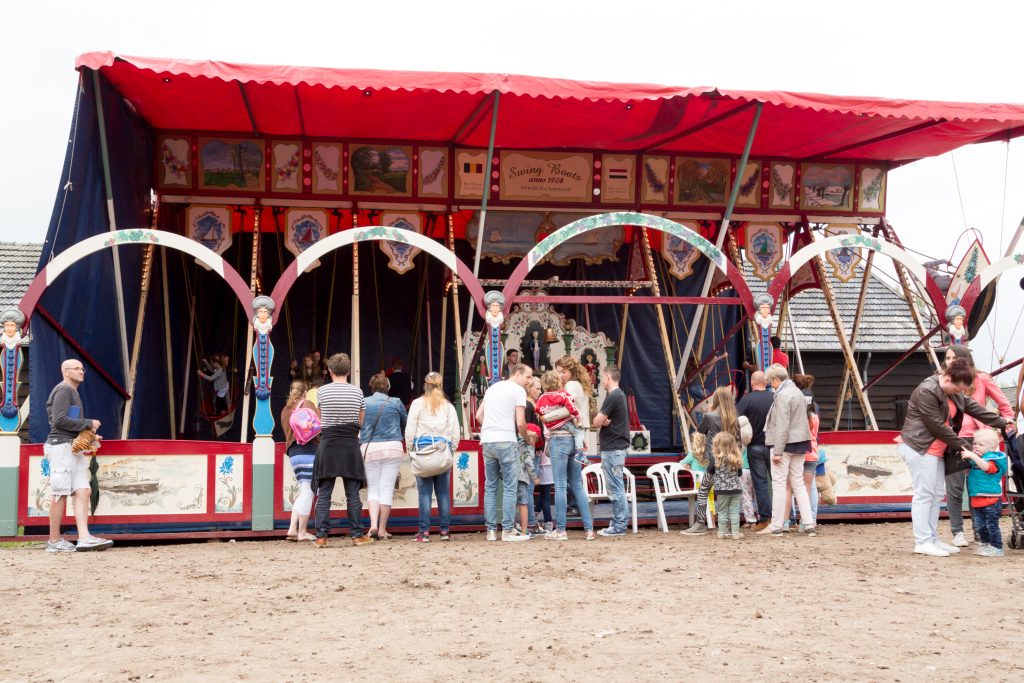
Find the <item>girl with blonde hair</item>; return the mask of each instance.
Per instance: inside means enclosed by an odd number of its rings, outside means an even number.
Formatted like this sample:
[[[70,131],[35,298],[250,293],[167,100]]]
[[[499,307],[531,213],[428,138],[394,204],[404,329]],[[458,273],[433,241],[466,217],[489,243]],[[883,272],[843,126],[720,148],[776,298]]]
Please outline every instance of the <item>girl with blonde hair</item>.
[[[302,407],[308,407],[319,414],[316,405],[306,400],[306,384],[300,379],[292,382],[286,404],[280,415],[282,428],[286,439],[286,451],[298,485],[298,495],[293,503],[290,524],[286,539],[290,541],[313,541],[317,538],[306,530],[314,496],[311,487],[314,461],[319,441],[319,436],[304,444],[300,444],[296,441],[290,425],[290,419],[294,411]]]
[[[727,431],[720,431],[712,440],[711,456],[708,465],[708,472],[712,474],[718,518],[718,538],[742,539],[740,530],[741,478],[743,459],[738,440],[733,434]]]
[[[443,377],[438,372],[430,372],[425,377],[422,396],[415,399],[410,406],[404,436],[407,451],[412,451],[418,438],[443,439],[447,448],[454,451],[459,441],[460,428],[456,411],[445,395],[442,386]],[[430,534],[432,498],[436,498],[439,515],[440,540],[450,541],[450,470],[430,477],[416,477],[418,493],[418,532],[412,541],[424,543],[430,541]]]

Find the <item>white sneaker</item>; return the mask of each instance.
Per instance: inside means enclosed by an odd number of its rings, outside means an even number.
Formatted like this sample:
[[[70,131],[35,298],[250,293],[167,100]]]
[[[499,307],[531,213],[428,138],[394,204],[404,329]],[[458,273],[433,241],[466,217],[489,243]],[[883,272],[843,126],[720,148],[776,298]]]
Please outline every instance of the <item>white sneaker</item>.
[[[913,553],[936,557],[948,557],[950,553],[934,543],[925,543],[923,544],[915,545]]]
[[[953,539],[953,546],[960,547],[968,547],[969,543],[966,539],[964,533],[961,531],[954,534]]]
[[[1003,557],[1005,554],[1003,548],[997,548],[993,546],[989,546],[980,554],[984,557]]]
[[[105,550],[113,545],[113,541],[107,539],[103,539],[95,536],[90,536],[83,539],[79,539],[76,545],[77,552],[92,551],[98,551]]]
[[[514,529],[510,531],[502,531],[502,535],[501,540],[504,542],[517,542],[530,540],[531,536],[518,530]]]
[[[488,541],[497,541],[497,534],[496,530],[491,529],[487,530],[486,539]]]
[[[972,554],[978,556],[985,556],[987,550],[991,548],[990,544],[985,543],[981,543],[978,547]]]
[[[76,552],[76,546],[63,538],[61,538],[57,541],[47,541],[45,549],[46,553],[71,552]]]
[[[938,539],[935,543],[937,546],[951,555],[953,554],[957,554],[960,552],[960,548],[953,545],[948,544]]]

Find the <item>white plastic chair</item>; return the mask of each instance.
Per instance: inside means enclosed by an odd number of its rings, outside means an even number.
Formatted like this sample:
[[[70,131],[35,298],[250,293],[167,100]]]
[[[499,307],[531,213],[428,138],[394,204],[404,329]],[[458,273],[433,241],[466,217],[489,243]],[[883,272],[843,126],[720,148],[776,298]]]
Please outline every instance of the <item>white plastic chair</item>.
[[[582,477],[588,500],[588,505],[593,501],[599,499],[610,499],[602,465],[598,463],[586,466],[582,471]],[[625,494],[627,502],[631,503],[632,517],[632,530],[634,534],[638,533],[638,515],[635,476],[624,466],[623,473],[625,481]],[[590,475],[594,476],[594,481],[591,485]]]
[[[665,500],[685,498],[688,500],[688,523],[693,524],[695,501],[703,474],[699,472],[695,472],[685,469],[680,462],[665,462],[652,465],[646,470],[646,476],[651,479],[657,503],[659,528],[666,534],[669,530],[663,504]],[[683,471],[692,475],[694,483],[692,488],[680,488],[680,475]]]

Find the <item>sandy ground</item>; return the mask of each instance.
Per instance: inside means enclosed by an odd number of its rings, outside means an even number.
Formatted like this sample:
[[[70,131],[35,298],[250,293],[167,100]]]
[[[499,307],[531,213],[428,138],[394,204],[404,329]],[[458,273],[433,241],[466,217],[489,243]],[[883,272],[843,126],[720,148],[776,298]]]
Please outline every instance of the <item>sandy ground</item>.
[[[1024,553],[1012,551],[1002,560],[962,555],[944,559],[912,556],[909,524],[827,525],[815,540],[793,534],[728,541],[709,536],[692,538],[645,529],[639,536],[584,542],[577,530],[569,542],[485,543],[482,534],[457,535],[452,543],[412,544],[405,536],[356,549],[336,537],[326,551],[280,541],[225,542],[116,547],[103,553],[48,555],[38,545],[0,549],[0,680],[190,680],[568,680],[654,680],[706,674],[725,680],[1024,680],[1024,660],[1020,655],[1024,624],[1019,602],[1024,584]]]

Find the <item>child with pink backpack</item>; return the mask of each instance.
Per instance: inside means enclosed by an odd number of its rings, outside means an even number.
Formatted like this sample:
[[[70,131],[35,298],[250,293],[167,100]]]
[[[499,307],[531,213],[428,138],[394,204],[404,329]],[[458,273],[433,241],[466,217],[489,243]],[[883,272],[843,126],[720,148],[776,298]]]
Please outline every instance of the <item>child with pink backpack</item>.
[[[306,399],[306,386],[302,380],[291,383],[289,396],[281,415],[281,422],[286,438],[286,451],[298,485],[298,494],[293,503],[289,529],[285,539],[294,542],[315,540],[315,535],[308,533],[307,528],[314,496],[311,486],[313,466],[318,444],[321,427],[318,409],[315,404]]]

